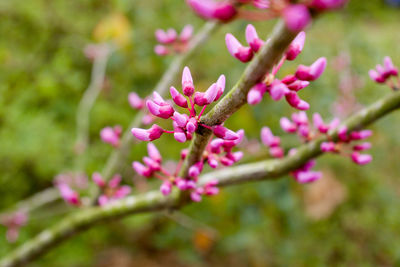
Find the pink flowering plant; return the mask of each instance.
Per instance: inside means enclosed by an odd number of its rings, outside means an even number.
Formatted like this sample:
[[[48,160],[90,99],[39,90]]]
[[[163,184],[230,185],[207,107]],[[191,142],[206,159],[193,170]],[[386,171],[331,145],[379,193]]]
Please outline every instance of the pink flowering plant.
[[[202,201],[203,197],[217,195],[223,186],[251,181],[262,180],[290,175],[300,184],[311,183],[323,178],[323,173],[315,168],[317,156],[329,153],[348,158],[357,165],[366,165],[372,161],[372,156],[366,152],[372,145],[365,140],[373,134],[366,126],[400,106],[399,88],[400,84],[398,69],[389,57],[384,58],[383,63],[370,70],[369,75],[374,82],[386,85],[392,89],[391,95],[351,116],[347,121],[336,117],[325,121],[319,113],[305,113],[311,108],[309,103],[300,97],[301,91],[318,79],[323,79],[324,70],[329,67],[327,58],[322,55],[315,55],[314,62],[301,62],[290,74],[281,75],[280,71],[288,61],[295,61],[306,46],[306,30],[316,16],[333,9],[339,9],[346,4],[346,0],[310,0],[304,1],[269,0],[186,0],[188,7],[205,20],[212,20],[194,36],[192,25],[185,25],[179,34],[172,28],[155,30],[156,43],[153,51],[159,55],[179,55],[151,94],[143,97],[141,92],[129,92],[126,104],[137,112],[131,125],[101,126],[96,132],[97,138],[103,142],[104,149],[113,151],[102,172],[86,171],[84,157],[79,157],[74,172],[63,172],[54,177],[54,189],[58,198],[63,199],[70,207],[72,219],[54,230],[51,234],[46,233],[26,248],[17,249],[16,256],[6,260],[10,267],[34,259],[37,255],[78,231],[100,221],[129,214],[159,210],[174,210],[188,203]],[[246,65],[243,75],[231,89],[225,86],[237,78],[227,73],[213,76],[211,85],[204,87],[194,83],[197,73],[191,71],[187,60],[194,50],[199,48],[216,28],[238,19],[259,21],[275,19],[281,19],[269,39],[261,38],[252,24],[246,26],[244,36],[247,44],[243,45],[232,33],[225,32],[225,40],[217,40],[226,46],[225,52]],[[278,133],[272,133],[273,125],[260,127],[263,150],[269,154],[266,160],[249,163],[241,163],[241,158],[252,157],[243,153],[246,142],[245,129],[228,129],[225,124],[229,117],[245,105],[268,105],[262,101],[266,92],[274,102],[284,99],[296,112],[282,117],[279,123],[283,132],[297,137],[300,141],[298,146],[286,147]],[[0,223],[7,228],[7,238],[11,243],[17,239],[20,228],[28,222],[29,209],[22,209],[0,217]],[[159,139],[168,140],[168,134],[183,147],[172,168],[165,158],[168,151],[159,151],[154,142]],[[92,46],[86,48],[86,54],[93,63],[93,69],[104,69],[112,46]],[[132,170],[146,183],[155,177],[157,190],[136,194],[135,184],[131,182]],[[147,153],[142,159],[133,161],[128,157],[133,144],[146,141]],[[88,87],[90,99],[83,97],[81,102],[91,107],[86,109],[87,116],[106,78],[100,75],[97,91],[93,93],[95,85]],[[86,145],[90,144],[87,129],[83,125],[81,132]],[[181,75],[181,84],[176,86],[174,77]],[[129,170],[122,165],[130,165]],[[79,151],[84,154],[84,148]]]

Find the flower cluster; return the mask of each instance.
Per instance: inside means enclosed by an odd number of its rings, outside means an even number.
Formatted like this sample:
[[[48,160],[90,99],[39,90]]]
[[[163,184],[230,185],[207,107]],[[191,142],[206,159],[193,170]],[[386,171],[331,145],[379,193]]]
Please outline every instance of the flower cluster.
[[[270,73],[267,73],[261,81],[251,88],[247,96],[248,103],[252,105],[258,104],[262,99],[264,95],[267,91],[273,100],[278,101],[285,97],[286,101],[293,107],[299,110],[305,110],[309,109],[309,104],[298,96],[298,92],[308,86],[310,82],[318,79],[324,71],[327,63],[326,58],[322,57],[317,59],[311,66],[299,65],[294,75],[288,75],[281,79],[276,78],[276,74],[286,60],[293,61],[301,53],[304,46],[306,36],[305,32],[300,32],[293,41],[279,63],[275,65]],[[238,40],[229,32],[226,36],[226,45],[231,55],[243,62],[249,62],[253,57],[254,53],[258,52],[265,42],[259,38],[253,25],[249,24],[246,29],[246,40],[249,46],[242,46]]]
[[[146,100],[146,105],[151,114],[157,117],[165,119],[171,119],[173,122],[173,131],[165,130],[154,123],[150,129],[132,128],[131,133],[138,139],[144,141],[152,141],[160,138],[163,133],[170,133],[174,134],[174,138],[179,142],[184,142],[192,139],[193,133],[197,130],[200,125],[213,131],[216,136],[225,140],[234,140],[240,138],[236,133],[220,125],[210,127],[200,123],[201,117],[208,105],[218,100],[223,94],[225,86],[225,76],[221,75],[216,82],[211,85],[205,92],[195,92],[193,81],[189,68],[185,67],[183,71],[182,80],[182,94],[174,87],[170,87],[170,93],[173,101],[176,105],[189,111],[189,114],[182,114],[175,110],[171,103],[165,100],[156,92],[153,93],[153,99]],[[195,106],[203,107],[198,115]]]
[[[95,184],[99,187],[102,193],[101,194],[98,199],[98,204],[101,206],[105,205],[111,202],[112,201],[123,198],[128,195],[129,195],[131,191],[131,187],[127,185],[125,185],[121,186],[120,184],[122,179],[120,175],[118,174],[114,175],[110,180],[111,181],[106,182],[101,175],[101,174],[96,172],[92,174],[92,179]]]
[[[118,125],[117,126],[111,127],[107,127],[103,128],[100,132],[100,136],[103,142],[110,144],[114,147],[118,147],[120,143],[120,139],[122,132],[122,127]]]
[[[329,138],[328,132],[338,128],[338,141],[329,141],[321,143],[320,148],[322,152],[327,152],[349,156],[353,162],[359,165],[364,165],[369,163],[372,159],[371,155],[359,153],[370,148],[371,144],[367,142],[354,144],[353,142],[365,139],[372,135],[371,130],[365,130],[348,132],[345,126],[339,127],[340,121],[338,118],[334,118],[330,123],[325,123],[318,112],[313,114],[312,125],[305,112],[293,113],[291,120],[286,117],[281,118],[280,123],[281,127],[286,133],[297,134],[301,141],[305,143],[315,139],[321,135],[325,135]],[[263,127],[261,133],[261,139],[264,145],[268,147],[270,155],[275,158],[282,158],[284,155],[284,151],[281,146],[280,138],[274,135],[268,127]],[[321,177],[321,173],[310,170],[315,166],[315,161],[311,160],[298,169],[292,172],[293,177],[299,182],[303,183],[315,181]],[[296,149],[291,149],[288,153],[289,156],[296,154]]]
[[[311,21],[311,14],[314,10],[319,12],[330,9],[334,9],[342,7],[348,0],[322,0],[300,1],[302,3],[290,3],[295,1],[269,0],[225,0],[221,1],[209,0],[187,0],[188,5],[200,16],[206,19],[215,19],[224,22],[228,22],[236,18],[243,18],[253,20],[265,20],[277,17],[282,16],[288,28],[295,32],[300,31],[306,27]],[[262,10],[258,12],[251,12],[240,7],[247,4],[251,4],[255,7]]]
[[[179,36],[175,30],[171,28],[165,31],[161,29],[156,30],[155,36],[159,44],[155,46],[154,50],[157,55],[164,56],[169,54],[172,52],[179,53],[186,52],[188,44],[192,36],[193,32],[193,25],[186,25],[182,30]]]
[[[374,81],[381,84],[386,84],[394,90],[398,90],[400,87],[400,81],[398,68],[394,66],[390,57],[385,57],[383,62],[383,66],[379,64],[378,65],[377,64],[375,69],[370,69],[369,74],[370,78]]]
[[[26,212],[22,211],[17,211],[12,213],[6,214],[0,216],[0,224],[4,225],[7,229],[6,236],[8,242],[14,242],[18,239],[19,233],[19,229],[27,223],[28,219],[28,215]]]
[[[143,164],[135,160],[132,164],[133,169],[140,175],[148,178],[151,177],[155,177],[164,182],[160,185],[160,190],[163,195],[168,195],[171,193],[174,186],[180,190],[190,192],[191,199],[196,202],[201,201],[203,195],[209,196],[217,194],[219,190],[217,187],[217,181],[211,181],[203,186],[197,185],[198,178],[204,166],[204,162],[207,162],[212,168],[216,168],[219,162],[225,165],[230,165],[239,160],[241,156],[238,152],[232,153],[232,149],[239,141],[230,141],[219,139],[214,139],[214,144],[209,143],[206,150],[203,155],[202,160],[196,163],[192,166],[189,169],[187,178],[178,177],[183,161],[187,155],[187,149],[182,150],[180,160],[173,173],[162,166],[162,159],[161,155],[156,147],[153,143],[148,143],[147,148],[148,152],[148,156],[143,157]],[[243,136],[243,132],[239,132],[238,135]],[[223,152],[227,153],[223,156],[219,156]]]

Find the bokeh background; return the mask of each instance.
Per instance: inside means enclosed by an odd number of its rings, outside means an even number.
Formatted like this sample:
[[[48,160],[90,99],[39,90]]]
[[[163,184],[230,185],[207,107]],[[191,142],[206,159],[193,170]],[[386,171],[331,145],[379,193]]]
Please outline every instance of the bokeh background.
[[[62,244],[30,266],[227,266],[400,266],[400,166],[399,162],[400,148],[400,113],[393,113],[369,128],[374,129],[372,154],[374,159],[370,165],[360,167],[343,157],[327,155],[318,160],[317,168],[324,172],[324,179],[312,185],[299,185],[289,177],[276,181],[245,185],[225,189],[217,196],[187,207],[175,215],[162,213],[136,216],[97,226]],[[136,113],[127,102],[127,94],[133,90],[143,97],[150,93],[173,57],[158,57],[153,53],[155,29],[172,27],[179,30],[188,23],[199,29],[204,22],[193,14],[182,0],[152,0],[142,1],[126,0],[78,1],[56,0],[13,0],[0,3],[0,209],[6,209],[16,202],[52,185],[53,178],[60,173],[74,170],[75,114],[78,103],[90,80],[91,63],[82,52],[86,44],[114,40],[120,48],[111,56],[103,89],[91,113],[90,146],[84,171],[88,175],[103,168],[112,148],[100,140],[98,131],[105,126],[119,124],[126,129]],[[400,65],[400,10],[380,0],[352,0],[344,11],[324,15],[309,29],[304,51],[294,63],[285,64],[279,75],[293,72],[298,64],[309,64],[321,56],[328,57],[329,65],[324,75],[301,93],[302,98],[311,103],[310,113],[318,111],[326,118],[331,118],[342,88],[348,86],[345,94],[354,95],[358,107],[366,105],[389,93],[389,89],[375,84],[368,79],[367,71],[387,55],[391,56],[395,64]],[[205,89],[222,73],[227,76],[227,89],[235,83],[246,66],[228,55],[223,38],[230,31],[244,42],[244,29],[248,22],[241,20],[222,27],[187,64],[191,68],[197,88]],[[254,107],[245,106],[225,123],[232,129],[245,128],[248,140],[258,140],[261,127],[267,125],[280,135],[279,118],[295,111],[282,101],[276,103],[265,97],[262,103]],[[5,228],[0,226],[0,257],[74,210],[59,202],[31,215],[29,225],[21,229],[20,238],[14,245],[5,240]],[[164,136],[156,143],[165,159],[175,160],[184,146],[175,142],[171,137]],[[133,173],[129,167],[132,160],[141,158],[145,152],[145,144],[139,143],[134,146],[122,172],[125,182],[132,184]],[[267,36],[276,21],[254,23],[261,36]],[[266,149],[261,147],[256,154],[248,154],[244,162],[267,156]],[[284,147],[299,145],[296,138],[283,134]],[[173,85],[180,86],[179,77]],[[158,184],[148,183],[150,188]]]

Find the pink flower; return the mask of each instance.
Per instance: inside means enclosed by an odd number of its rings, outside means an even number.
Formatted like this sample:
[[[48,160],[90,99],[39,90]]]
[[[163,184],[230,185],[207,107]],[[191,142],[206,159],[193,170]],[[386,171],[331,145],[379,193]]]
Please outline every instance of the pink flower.
[[[365,139],[371,136],[372,135],[372,131],[370,130],[362,130],[360,131],[354,131],[350,133],[350,139],[353,140],[360,140]]]
[[[193,34],[193,26],[188,24],[189,25],[185,25],[181,32],[179,36],[179,38],[181,42],[185,42],[189,41]]]
[[[288,60],[292,60],[296,59],[299,54],[301,53],[304,46],[306,35],[307,34],[303,31],[301,32],[300,32],[292,42],[289,47],[286,53],[286,59]]]
[[[170,93],[172,98],[176,105],[181,106],[179,107],[187,108],[188,106],[188,104],[186,98],[181,94],[173,87],[170,88]]]
[[[148,143],[147,146],[148,154],[151,159],[159,163],[161,163],[162,159],[161,155],[156,146],[152,143]]]
[[[311,16],[308,9],[305,5],[300,4],[296,4],[294,5],[290,5],[284,9],[282,15],[287,27],[292,31],[296,32],[302,30],[309,24],[311,20]]]
[[[118,147],[119,145],[120,137],[122,133],[122,130],[120,126],[115,126],[114,128],[110,127],[106,127],[101,130],[100,132],[100,136],[103,142],[108,143],[115,147]]]
[[[336,146],[334,142],[323,142],[320,147],[323,152],[336,152]]]
[[[64,200],[66,202],[69,204],[76,206],[78,206],[81,204],[80,199],[80,197],[78,193],[70,188],[69,185],[62,183],[58,185],[57,186],[60,192],[61,196]]]
[[[269,147],[275,147],[280,145],[280,138],[273,135],[271,131],[268,127],[263,127],[261,131],[261,139],[264,145],[268,146]]]
[[[284,97],[288,92],[289,94],[289,90],[286,85],[279,80],[277,79],[275,79],[273,83],[271,85],[268,91],[271,97],[274,101],[278,101]]]
[[[258,83],[252,87],[249,92],[247,96],[247,102],[251,105],[255,105],[261,102],[263,96],[267,90],[267,86],[263,83]]]
[[[353,161],[355,163],[359,165],[365,165],[371,162],[372,160],[372,156],[367,154],[360,154],[360,153],[356,151],[351,154],[351,158]]]
[[[232,56],[238,59],[243,62],[247,62],[251,60],[253,57],[253,52],[251,48],[242,46],[241,44],[232,34],[228,33],[225,37],[226,45],[229,52]]]
[[[220,125],[218,125],[213,127],[213,131],[214,135],[225,140],[235,140],[239,138],[238,134]]]
[[[7,229],[6,236],[8,242],[12,243],[16,241],[17,241],[19,234],[19,229],[27,223],[28,219],[28,214],[24,211],[15,211],[17,212],[7,214],[0,216],[0,224],[4,225]]]
[[[185,67],[183,71],[182,80],[182,86],[184,95],[188,96],[189,98],[192,94],[193,95],[195,89],[194,86],[192,77],[190,71],[188,67]]]
[[[347,1],[348,0],[313,0],[311,4],[312,7],[320,10],[333,9],[342,8]]]
[[[152,141],[157,139],[160,138],[164,131],[161,127],[155,124],[153,124],[152,127],[147,130],[138,128],[132,128],[131,131],[134,136],[138,139],[142,141]]]
[[[297,182],[302,183],[310,183],[320,179],[322,177],[322,173],[321,172],[313,171],[302,171],[297,173],[296,172],[295,178]]]
[[[324,71],[327,63],[327,61],[325,57],[320,57],[322,58],[317,59],[311,66],[299,65],[295,75],[298,79],[308,81],[313,81],[319,78]]]
[[[353,146],[353,150],[358,151],[362,151],[367,150],[371,148],[371,143],[367,142],[363,142],[365,143],[358,144]]]
[[[285,96],[287,102],[293,107],[299,110],[308,110],[310,106],[309,105],[308,103],[301,99],[300,98],[295,91],[289,91]]]
[[[97,173],[96,173],[92,176],[96,183],[98,185],[102,192],[98,199],[98,202],[100,206],[104,206],[112,201],[123,198],[130,194],[131,190],[130,186],[120,186],[120,184],[122,180],[121,176],[117,174],[112,177],[108,183],[106,183],[102,177]],[[98,183],[101,179],[102,182]]]
[[[197,178],[201,172],[203,168],[203,163],[204,162],[200,161],[196,163],[189,168],[188,173],[189,177],[193,178]]]
[[[172,184],[170,182],[166,181],[164,182],[163,182],[160,188],[161,193],[165,196],[169,195],[171,193],[172,189]]]
[[[384,66],[378,64],[375,69],[373,69],[369,71],[369,75],[371,79],[378,83],[384,83],[392,76],[398,76],[398,69],[394,66],[390,57],[385,57],[384,60]]]
[[[217,2],[213,0],[186,0],[189,6],[194,10],[196,14],[206,19],[217,19],[226,22],[232,19],[237,13],[236,7],[228,1]]]
[[[155,36],[158,42],[162,44],[168,44],[172,43],[176,40],[177,36],[177,34],[175,30],[173,29],[169,29],[166,31],[161,30],[163,29],[159,29],[155,31]]]
[[[133,92],[131,92],[130,94],[129,92],[128,98],[129,104],[130,104],[132,108],[137,109],[142,109],[144,107],[144,103],[143,99],[140,98],[137,93]]]
[[[170,51],[166,46],[162,45],[157,45],[154,47],[154,51],[157,55],[162,56],[164,56],[170,54]]]
[[[256,30],[253,25],[249,24],[248,24],[246,28],[246,40],[249,45],[251,48],[255,53],[259,51],[260,48],[264,45],[264,41],[259,38],[257,33]]]
[[[283,130],[288,133],[295,133],[297,130],[297,126],[287,118],[286,117],[282,117],[280,120],[280,125]]]
[[[146,105],[148,109],[153,115],[161,118],[166,119],[170,118],[173,114],[175,109],[158,94],[159,93],[153,92],[154,100],[148,100],[146,101]]]

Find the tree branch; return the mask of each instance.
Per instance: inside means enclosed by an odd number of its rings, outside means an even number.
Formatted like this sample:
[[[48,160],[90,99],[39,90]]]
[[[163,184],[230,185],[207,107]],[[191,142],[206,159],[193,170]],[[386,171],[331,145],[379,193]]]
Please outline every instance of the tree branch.
[[[104,207],[93,207],[82,210],[68,217],[50,229],[44,231],[36,237],[15,250],[0,261],[0,267],[7,267],[18,266],[28,263],[54,247],[54,245],[62,242],[80,231],[84,230],[97,223],[106,220],[143,212],[149,212],[159,210],[176,208],[182,204],[180,200],[180,195],[178,191],[174,191],[170,196],[166,197],[156,190],[142,195],[128,197],[122,200],[116,201]],[[286,157],[281,160],[270,160],[254,163],[246,164],[217,171],[206,174],[201,177],[200,182],[202,184],[214,179],[218,180],[220,186],[225,186],[254,181],[267,180],[279,178],[301,166],[306,162],[322,154],[320,147],[321,142],[326,141],[328,137],[322,137],[298,148],[295,155]],[[342,124],[350,131],[362,128],[370,124],[400,107],[400,90],[390,94],[352,116]],[[337,131],[335,130],[329,134],[331,140],[337,140]]]

